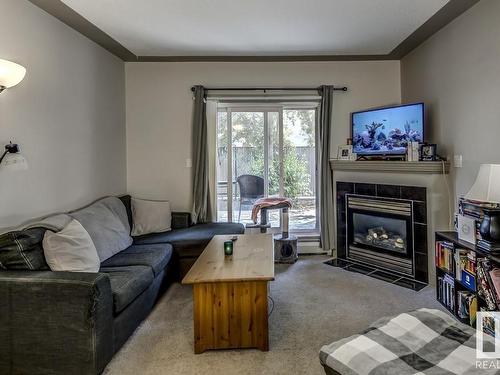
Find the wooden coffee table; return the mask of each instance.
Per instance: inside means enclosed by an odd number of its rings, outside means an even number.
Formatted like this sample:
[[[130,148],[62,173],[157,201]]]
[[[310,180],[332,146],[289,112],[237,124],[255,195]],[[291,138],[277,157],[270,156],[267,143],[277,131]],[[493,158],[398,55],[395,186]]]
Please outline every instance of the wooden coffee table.
[[[271,234],[253,234],[249,235],[238,235],[238,240],[234,242],[234,251],[232,257],[225,257],[223,246],[224,241],[231,239],[233,235],[218,235],[213,238],[182,281],[183,284],[193,284],[194,314],[194,350],[195,354],[202,353],[208,349],[249,348],[257,348],[263,351],[269,351],[268,328],[268,282],[274,279],[274,262],[273,239]]]

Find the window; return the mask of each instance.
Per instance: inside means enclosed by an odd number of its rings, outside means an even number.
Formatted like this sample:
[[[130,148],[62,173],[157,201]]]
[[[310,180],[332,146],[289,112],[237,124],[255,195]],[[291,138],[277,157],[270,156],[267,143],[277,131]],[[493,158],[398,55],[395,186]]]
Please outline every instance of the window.
[[[219,104],[217,120],[217,146],[216,165],[217,187],[217,221],[228,221],[245,223],[252,223],[251,214],[253,203],[259,196],[284,196],[292,199],[293,207],[290,211],[290,230],[295,233],[306,232],[317,232],[318,224],[317,218],[315,141],[316,119],[316,104],[296,104],[292,106],[248,105]],[[269,219],[274,228],[280,226],[279,210],[271,210]]]

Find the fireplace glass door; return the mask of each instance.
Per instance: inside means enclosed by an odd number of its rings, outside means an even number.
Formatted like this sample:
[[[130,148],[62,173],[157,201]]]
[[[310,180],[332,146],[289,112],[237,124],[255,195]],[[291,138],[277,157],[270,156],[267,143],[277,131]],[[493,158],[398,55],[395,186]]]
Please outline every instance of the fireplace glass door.
[[[346,220],[347,228],[347,247],[351,254],[355,251],[360,251],[366,254],[371,254],[370,257],[375,258],[379,256],[395,258],[404,258],[409,259],[413,257],[413,235],[412,206],[410,202],[402,200],[390,200],[382,198],[370,198],[365,196],[347,195],[347,216]]]
[[[393,253],[405,255],[408,253],[407,244],[407,222],[403,219],[378,216],[371,214],[354,212],[352,218],[353,240],[353,245],[362,245],[383,250]]]

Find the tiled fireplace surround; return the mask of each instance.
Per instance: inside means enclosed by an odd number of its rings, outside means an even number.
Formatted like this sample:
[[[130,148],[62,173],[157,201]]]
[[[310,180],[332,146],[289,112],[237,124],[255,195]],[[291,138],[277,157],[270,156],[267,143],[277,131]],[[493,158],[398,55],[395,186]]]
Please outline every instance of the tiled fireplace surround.
[[[427,284],[429,279],[428,270],[427,220],[427,193],[425,187],[366,183],[337,181],[336,186],[337,230],[337,259],[341,264],[345,261],[344,265],[350,264],[347,258],[346,227],[346,194],[352,194],[369,197],[400,199],[410,201],[413,207],[413,228],[414,232],[413,241],[415,275],[414,279],[420,283]],[[368,269],[363,271],[363,266],[358,265],[351,267],[356,271],[366,273],[371,271]],[[402,284],[406,283],[411,284],[411,277],[406,277],[399,281],[395,284]],[[383,271],[377,272],[381,279],[386,279],[385,275],[391,273]],[[398,278],[394,279],[387,278],[387,281],[392,282]],[[407,285],[403,285],[414,289],[414,286]]]

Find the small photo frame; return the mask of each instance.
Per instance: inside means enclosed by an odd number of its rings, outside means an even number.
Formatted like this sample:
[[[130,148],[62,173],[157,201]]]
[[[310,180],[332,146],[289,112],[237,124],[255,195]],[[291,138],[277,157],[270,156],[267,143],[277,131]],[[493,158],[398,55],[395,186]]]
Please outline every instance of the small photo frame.
[[[338,160],[351,160],[352,150],[353,150],[352,145],[346,145],[342,146],[339,146],[338,148],[338,152],[337,156]]]
[[[422,144],[420,148],[420,160],[425,161],[433,161],[437,160],[437,145],[435,144]]]

